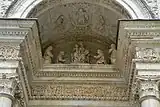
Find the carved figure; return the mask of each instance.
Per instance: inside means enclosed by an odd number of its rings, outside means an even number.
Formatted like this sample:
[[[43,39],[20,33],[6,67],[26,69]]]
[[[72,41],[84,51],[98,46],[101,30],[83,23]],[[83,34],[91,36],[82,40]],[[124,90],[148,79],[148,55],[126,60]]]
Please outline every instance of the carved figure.
[[[53,55],[51,51],[54,49],[52,48],[54,47],[50,46],[45,50],[44,57],[44,63],[47,64],[51,64],[52,62]]]
[[[86,48],[85,50],[84,46],[82,42],[79,42],[79,60],[82,64],[83,63],[85,62],[85,58],[86,54],[85,55]]]
[[[75,46],[73,50],[72,61],[72,62],[77,63],[79,63],[79,48],[77,44],[75,44]]]
[[[72,62],[77,63],[88,63],[89,61],[89,51],[86,49],[84,47],[82,42],[79,42],[79,44],[76,44],[74,49],[73,50],[72,58]]]
[[[109,61],[110,59],[109,63],[111,64],[115,64],[116,58],[116,48],[115,44],[111,44],[111,48],[109,50]]]
[[[84,25],[88,23],[89,19],[89,17],[85,9],[83,8],[79,8],[77,14],[77,24],[80,25]]]
[[[58,56],[57,59],[57,63],[63,63],[61,64],[65,63],[66,59],[65,61],[64,55],[65,55],[64,51],[60,51]]]
[[[97,64],[105,64],[106,60],[105,62],[104,54],[102,50],[98,49],[97,52],[98,55],[93,57],[97,60],[96,63]]]
[[[55,27],[53,28],[59,32],[63,31],[65,28],[65,19],[64,15],[60,15],[55,22]]]
[[[101,14],[99,17],[99,20],[97,24],[98,24],[96,28],[99,32],[104,32],[105,30],[105,20],[103,16]]]
[[[85,61],[83,62],[88,63],[90,62],[89,56],[90,58],[89,50],[85,50],[84,55],[85,53]]]

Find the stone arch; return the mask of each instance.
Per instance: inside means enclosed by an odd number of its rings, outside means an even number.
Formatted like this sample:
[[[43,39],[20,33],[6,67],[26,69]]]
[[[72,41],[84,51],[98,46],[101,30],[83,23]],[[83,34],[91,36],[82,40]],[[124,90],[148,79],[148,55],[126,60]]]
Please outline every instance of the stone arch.
[[[45,3],[50,2],[48,3],[52,2],[52,0],[48,1],[38,0],[18,0],[18,1],[11,5],[8,10],[7,9],[6,16],[4,17],[15,18],[26,18],[31,11],[38,5],[41,4],[41,5],[45,5]],[[131,0],[128,0],[127,2],[124,0],[115,0],[114,2],[119,6],[123,8],[125,9],[123,10],[126,10],[132,19],[150,19],[154,18],[154,17],[149,10],[145,4],[143,4],[140,2],[136,4],[136,2]],[[84,0],[80,0],[82,1],[91,3],[96,4],[98,4],[102,6],[107,7],[107,6],[108,5],[104,4],[113,0],[86,0],[88,1]],[[57,2],[59,2],[63,3],[62,2],[66,3],[73,2],[77,2],[77,0],[62,0],[56,1],[58,0],[53,0],[53,1],[55,5],[59,3]],[[141,5],[136,5],[139,4]]]

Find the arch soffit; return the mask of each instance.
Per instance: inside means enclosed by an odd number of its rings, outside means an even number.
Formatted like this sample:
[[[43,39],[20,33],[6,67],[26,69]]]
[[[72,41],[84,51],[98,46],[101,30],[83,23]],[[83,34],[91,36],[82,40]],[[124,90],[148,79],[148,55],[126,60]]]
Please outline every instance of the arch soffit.
[[[26,18],[28,15],[32,10],[33,9],[39,4],[43,2],[45,3],[49,1],[49,0],[48,1],[38,0],[20,0],[20,1],[18,0],[15,4],[10,7],[6,14],[6,17],[13,18]],[[124,9],[128,12],[132,19],[148,19],[152,18],[152,16],[146,7],[146,9],[144,9],[145,5],[143,8],[135,4],[133,1],[129,0],[127,2],[124,0],[115,0],[115,3],[121,5],[119,6],[124,7]],[[78,2],[78,1],[87,3],[96,4],[100,5],[100,6],[108,8],[107,3],[111,0],[52,0],[54,1],[50,0],[53,2],[54,2],[54,6],[62,4],[71,3],[73,3]],[[146,14],[147,13],[149,14]]]

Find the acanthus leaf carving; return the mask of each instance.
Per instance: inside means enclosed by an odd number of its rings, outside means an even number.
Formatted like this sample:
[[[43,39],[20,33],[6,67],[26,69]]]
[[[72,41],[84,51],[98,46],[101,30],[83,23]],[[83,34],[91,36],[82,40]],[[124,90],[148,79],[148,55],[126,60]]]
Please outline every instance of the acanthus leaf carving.
[[[15,46],[6,45],[0,44],[0,59],[18,59],[19,57],[19,47]]]

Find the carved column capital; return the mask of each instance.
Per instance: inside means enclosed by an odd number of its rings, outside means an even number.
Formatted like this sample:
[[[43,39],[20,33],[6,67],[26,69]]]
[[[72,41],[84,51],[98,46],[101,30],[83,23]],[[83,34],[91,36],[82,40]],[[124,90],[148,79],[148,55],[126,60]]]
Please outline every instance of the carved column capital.
[[[13,74],[0,74],[1,75],[0,78],[0,95],[11,98],[12,100],[14,97],[14,93],[15,95],[16,88],[19,82],[18,79],[18,75],[11,73]]]
[[[133,94],[137,94],[139,97],[140,102],[141,102],[149,98],[153,98],[159,100],[160,100],[159,91],[158,85],[160,78],[154,78],[146,77],[148,78],[144,77],[145,78],[141,77],[136,77],[136,79],[135,86],[136,86],[134,91],[135,93]]]

